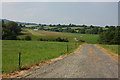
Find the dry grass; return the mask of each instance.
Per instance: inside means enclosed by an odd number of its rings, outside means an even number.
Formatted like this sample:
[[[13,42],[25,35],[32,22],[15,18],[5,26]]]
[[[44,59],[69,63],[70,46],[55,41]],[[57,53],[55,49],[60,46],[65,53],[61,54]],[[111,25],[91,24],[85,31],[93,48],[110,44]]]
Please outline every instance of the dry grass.
[[[38,25],[36,25],[24,25],[27,27],[34,27]]]
[[[118,62],[118,57],[119,55],[112,52],[104,48],[99,45],[96,45],[96,47],[102,50],[102,51],[110,56],[111,56],[111,58]]]
[[[56,35],[67,36],[67,34],[56,32],[44,31],[37,31],[38,33],[43,34],[52,35]]]

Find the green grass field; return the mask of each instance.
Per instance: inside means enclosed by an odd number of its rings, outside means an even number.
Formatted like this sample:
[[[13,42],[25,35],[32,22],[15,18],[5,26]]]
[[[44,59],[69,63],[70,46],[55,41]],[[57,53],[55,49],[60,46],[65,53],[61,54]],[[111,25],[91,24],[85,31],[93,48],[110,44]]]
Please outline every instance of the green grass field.
[[[22,59],[22,68],[28,67],[32,65],[34,65],[41,62],[42,61],[48,60],[59,56],[64,54],[67,53],[73,52],[76,48],[76,47],[75,43],[71,43],[59,42],[49,42],[33,41],[23,41],[7,40],[3,40],[2,43],[3,44],[2,47],[2,64],[3,62],[2,68],[3,72],[2,70],[3,73],[8,73],[13,71],[18,70],[18,53],[21,52],[22,54],[21,61]],[[67,52],[67,43],[69,46],[69,52]]]
[[[120,50],[119,52],[120,48],[120,45],[100,45],[104,48],[107,49],[112,52],[117,54],[120,55]]]
[[[38,25],[36,25],[24,25],[27,27],[34,27]]]
[[[98,35],[92,34],[87,34],[73,33],[66,33],[58,32],[54,32],[54,33],[50,31],[39,31],[41,30],[37,31],[36,31],[28,29],[28,31],[32,34],[26,34],[32,37],[32,40],[37,40],[39,38],[54,39],[58,37],[65,38],[66,38],[71,42],[75,42],[74,38],[77,38],[79,40],[84,40],[86,43],[93,44],[97,43],[98,39]],[[23,38],[25,35],[23,35],[19,36],[19,37]]]
[[[85,34],[73,33],[66,33],[69,34],[72,38],[76,38],[75,37],[79,40],[83,40],[87,43],[91,44],[95,44],[98,43],[98,39],[99,35],[91,34]]]
[[[57,27],[52,27],[46,26],[43,28],[48,29],[56,28]]]
[[[22,68],[28,67],[32,65],[34,65],[41,62],[42,61],[48,60],[59,56],[64,54],[67,53],[73,52],[76,48],[75,43],[77,42],[73,39],[76,38],[78,39],[76,40],[83,40],[88,43],[91,44],[97,43],[98,35],[87,34],[71,33],[62,33],[47,31],[39,31],[38,29],[38,31],[27,29],[27,32],[24,32],[28,34],[26,34],[18,36],[19,38],[23,38],[27,35],[31,36],[32,40],[30,41],[18,40],[14,41],[16,40],[3,40],[2,43],[2,57],[3,67],[2,65],[3,69],[2,68],[3,72],[4,73],[9,73],[13,71],[18,70],[18,53],[21,52],[22,54]],[[38,37],[39,38],[54,39],[58,37],[65,38],[66,38],[70,41],[68,42],[69,48],[69,52],[67,52],[66,47],[67,49],[67,45],[66,42],[56,42],[38,41]],[[11,64],[12,62],[12,66]]]
[[[83,29],[85,27],[70,27],[68,28],[75,29]],[[63,27],[62,29],[67,29],[67,27]]]

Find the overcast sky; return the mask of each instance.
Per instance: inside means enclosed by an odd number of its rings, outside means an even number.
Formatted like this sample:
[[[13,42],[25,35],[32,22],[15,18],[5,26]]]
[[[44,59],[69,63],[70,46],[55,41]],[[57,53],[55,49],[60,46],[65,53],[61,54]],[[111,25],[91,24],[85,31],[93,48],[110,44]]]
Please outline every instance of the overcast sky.
[[[0,0],[3,2],[118,2],[120,0]]]
[[[77,24],[96,25],[100,26],[111,25],[117,25],[118,23],[118,4],[117,2],[113,2],[110,0],[111,2],[6,2],[2,3],[2,18],[18,21],[27,22],[43,23],[48,24],[70,24],[68,23]],[[12,1],[16,1],[18,0],[14,0]],[[91,0],[93,1],[95,0]]]

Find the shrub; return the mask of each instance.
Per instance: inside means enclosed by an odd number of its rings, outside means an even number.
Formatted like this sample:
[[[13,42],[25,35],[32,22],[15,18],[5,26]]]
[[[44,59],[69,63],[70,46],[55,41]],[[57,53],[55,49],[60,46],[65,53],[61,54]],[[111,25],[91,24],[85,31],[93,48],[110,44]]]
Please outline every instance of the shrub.
[[[79,40],[79,42],[86,42],[83,40]]]
[[[38,41],[48,41],[48,39],[39,38]]]
[[[26,36],[25,39],[26,40],[31,40],[31,37],[30,36]]]
[[[67,38],[65,40],[63,37],[63,39],[60,37],[59,37],[55,39],[47,39],[39,38],[38,41],[51,41],[64,42],[69,42]]]
[[[63,39],[60,37],[56,38],[56,41],[61,42],[69,42],[67,38],[65,40],[63,37]]]

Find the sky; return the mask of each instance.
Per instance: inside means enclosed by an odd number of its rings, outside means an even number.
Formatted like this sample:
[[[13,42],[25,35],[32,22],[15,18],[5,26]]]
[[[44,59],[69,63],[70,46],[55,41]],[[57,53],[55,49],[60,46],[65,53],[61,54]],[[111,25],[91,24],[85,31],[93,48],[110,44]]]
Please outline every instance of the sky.
[[[107,2],[100,2],[100,0],[97,1],[99,2],[94,2],[94,0],[90,1],[92,2],[87,2],[88,0],[85,2],[72,2],[72,0],[71,1],[63,2],[46,2],[48,1],[44,2],[36,2],[28,2],[24,0],[22,1],[24,2],[18,2],[18,0],[12,0],[8,2],[7,1],[9,0],[3,0],[2,7],[2,18],[16,21],[27,22],[33,22],[43,24],[77,24],[94,25],[98,26],[113,25],[118,25],[118,5],[117,0],[114,2],[112,1],[114,0],[108,0],[110,1],[105,0],[103,0]]]
[[[3,2],[118,2],[120,0],[0,0]]]

